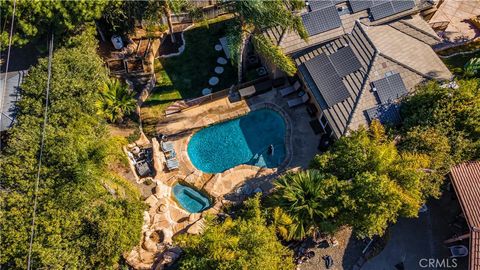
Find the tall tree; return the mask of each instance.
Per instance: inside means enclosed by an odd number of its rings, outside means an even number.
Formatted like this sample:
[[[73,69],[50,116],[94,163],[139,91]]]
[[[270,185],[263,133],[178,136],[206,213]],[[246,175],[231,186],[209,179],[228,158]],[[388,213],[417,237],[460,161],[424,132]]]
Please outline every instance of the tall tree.
[[[293,75],[296,71],[296,67],[292,60],[282,52],[280,48],[262,34],[264,30],[274,27],[279,27],[288,31],[293,31],[299,34],[302,38],[307,39],[308,35],[299,16],[293,11],[300,7],[299,2],[295,0],[286,0],[288,1],[278,0],[267,1],[259,0],[249,0],[247,1],[234,1],[233,6],[235,17],[234,25],[231,32],[228,36],[228,41],[233,60],[238,66],[238,79],[240,84],[243,76],[243,65],[247,43],[251,41],[259,53],[268,61],[274,64],[289,75]]]
[[[95,103],[99,96],[98,89],[107,78],[102,59],[96,53],[95,28],[89,28],[81,34],[68,41],[66,47],[57,49],[53,56],[47,124],[45,128],[45,145],[40,173],[34,239],[32,249],[32,269],[113,269],[123,252],[130,249],[140,241],[143,204],[140,200],[138,191],[112,169],[123,164],[121,146],[124,142],[111,138],[103,122],[97,115]],[[45,88],[47,80],[47,59],[40,59],[38,64],[29,70],[29,74],[22,86],[22,100],[18,103],[19,111],[17,122],[11,130],[7,146],[0,156],[0,177],[2,184],[0,199],[2,205],[0,237],[2,241],[2,251],[0,255],[0,267],[11,269],[26,269],[33,212],[32,207],[34,196],[45,100]]]
[[[292,253],[280,244],[276,236],[274,226],[266,226],[266,220],[260,208],[260,203],[259,196],[244,202],[244,210],[239,217],[235,219],[227,218],[224,222],[220,223],[210,220],[203,235],[181,235],[175,240],[184,250],[185,254],[180,260],[180,269],[191,270],[208,270],[212,269],[237,270],[249,269],[256,270],[271,270],[294,269]]]
[[[67,33],[72,33],[87,22],[91,22],[96,19],[100,18],[105,7],[109,4],[109,0],[87,1],[59,1],[49,0],[47,1],[16,1],[16,7],[14,29],[14,35],[12,39],[14,45],[24,45],[36,37],[40,37],[52,31],[59,34],[59,38]],[[1,46],[8,44],[9,32],[13,10],[13,0],[0,1],[0,21],[2,22],[0,34],[0,42]],[[5,49],[0,46],[0,50]]]

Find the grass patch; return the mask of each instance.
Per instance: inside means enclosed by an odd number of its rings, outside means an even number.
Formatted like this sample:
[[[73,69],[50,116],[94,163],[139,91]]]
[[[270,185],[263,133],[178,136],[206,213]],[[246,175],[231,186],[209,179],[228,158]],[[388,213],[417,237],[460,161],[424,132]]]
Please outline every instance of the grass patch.
[[[143,128],[146,135],[151,136],[155,135],[155,128],[157,123],[164,115],[165,109],[177,100],[194,98],[202,95],[202,89],[209,87],[215,92],[228,88],[236,82],[236,68],[230,63],[223,65],[224,69],[224,73],[217,75],[214,71],[215,67],[220,66],[216,61],[219,56],[225,57],[223,51],[215,51],[214,46],[219,43],[219,38],[226,36],[227,25],[229,22],[228,17],[223,17],[219,22],[218,19],[200,24],[189,30],[184,33],[186,44],[185,50],[181,55],[163,59],[156,59],[154,65],[157,84],[149,97],[142,106],[142,118]],[[211,76],[217,76],[220,80],[216,86],[209,86],[208,81]]]

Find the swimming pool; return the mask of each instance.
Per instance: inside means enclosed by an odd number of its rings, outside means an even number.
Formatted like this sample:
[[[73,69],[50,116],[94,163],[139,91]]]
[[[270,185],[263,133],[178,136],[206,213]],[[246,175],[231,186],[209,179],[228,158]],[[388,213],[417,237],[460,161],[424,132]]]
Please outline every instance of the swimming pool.
[[[221,123],[202,129],[192,136],[187,148],[188,155],[193,165],[201,171],[209,173],[219,173],[241,164],[246,164],[271,168],[276,167],[284,161],[286,155],[285,144],[285,138],[286,126],[283,117],[275,111],[270,109],[262,109],[251,112],[246,115],[236,119]]]
[[[201,212],[209,208],[211,204],[209,199],[204,195],[198,191],[194,189],[184,185],[178,183],[173,186],[173,193],[180,206],[191,213],[196,213]]]

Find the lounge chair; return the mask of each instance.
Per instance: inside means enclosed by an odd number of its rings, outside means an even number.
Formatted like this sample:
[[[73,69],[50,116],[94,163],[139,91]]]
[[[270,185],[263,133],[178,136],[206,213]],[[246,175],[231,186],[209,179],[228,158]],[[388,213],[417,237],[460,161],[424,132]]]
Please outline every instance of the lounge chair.
[[[178,169],[179,167],[179,161],[175,158],[173,158],[168,160],[167,159],[166,164],[167,168],[170,170]]]
[[[169,152],[174,150],[174,147],[172,142],[166,141],[168,142],[161,142],[161,147],[164,152]]]
[[[284,97],[290,94],[299,90],[301,86],[300,82],[298,81],[297,81],[292,85],[294,86],[290,86],[280,89],[279,90],[279,91],[282,97]]]
[[[297,98],[291,99],[287,101],[289,107],[292,108],[303,104],[307,102],[309,98],[308,94],[306,93],[302,96]]]
[[[469,252],[467,247],[463,245],[457,245],[449,247],[451,254],[451,258],[459,257],[463,257],[467,256]]]
[[[169,154],[167,158],[167,160],[170,160],[176,158],[176,154],[175,150],[171,150],[173,151],[168,152]]]

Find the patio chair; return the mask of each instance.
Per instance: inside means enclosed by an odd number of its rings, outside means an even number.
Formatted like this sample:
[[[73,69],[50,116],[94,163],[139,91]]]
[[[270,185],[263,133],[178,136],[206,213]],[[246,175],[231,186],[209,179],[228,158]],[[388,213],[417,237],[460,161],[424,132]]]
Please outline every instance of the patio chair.
[[[168,142],[161,142],[161,147],[164,152],[169,152],[174,150],[174,147],[172,142],[166,141]]]
[[[452,255],[449,257],[453,258],[458,257],[463,257],[468,256],[468,249],[466,246],[462,245],[457,245],[449,247],[450,251]]]
[[[292,85],[294,86],[290,86],[280,89],[279,90],[279,91],[282,97],[284,97],[299,90],[301,86],[300,82],[298,81],[297,81]]]
[[[171,170],[178,169],[179,167],[179,161],[175,158],[171,159],[170,159],[166,161],[166,165],[169,170]]]
[[[173,151],[168,152],[169,154],[167,158],[165,159],[170,160],[176,158],[176,154],[175,150],[171,150]]]
[[[303,104],[307,102],[309,98],[308,94],[306,93],[302,96],[297,98],[291,99],[287,101],[289,107],[292,108]]]

